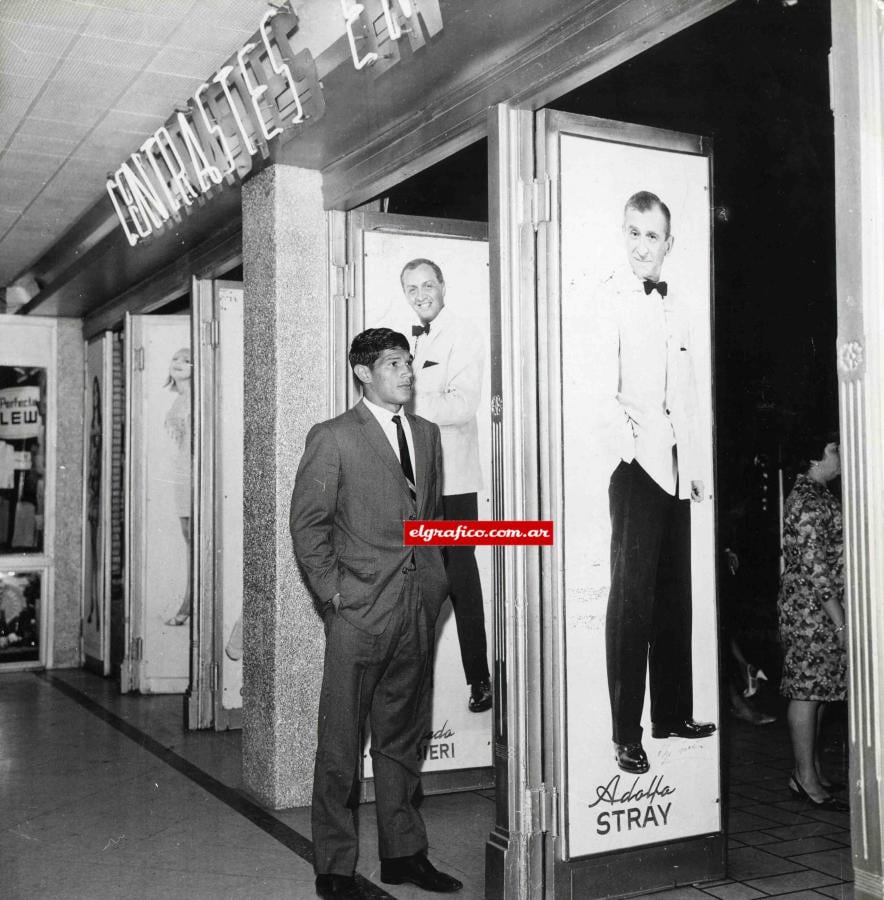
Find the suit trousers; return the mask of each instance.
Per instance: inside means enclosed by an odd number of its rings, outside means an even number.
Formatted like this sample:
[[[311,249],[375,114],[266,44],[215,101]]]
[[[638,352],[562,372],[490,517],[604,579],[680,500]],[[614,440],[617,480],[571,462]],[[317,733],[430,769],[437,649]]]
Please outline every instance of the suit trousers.
[[[326,648],[319,708],[319,721],[312,804],[312,827],[315,871],[319,874],[353,875],[359,853],[356,815],[365,721],[370,723],[380,858],[407,856],[427,850],[427,833],[417,805],[421,802],[419,743],[431,729],[431,695],[435,623],[425,611],[416,569],[408,569],[400,598],[383,633],[375,636],[351,625],[340,612],[326,612]]]
[[[642,741],[641,721],[646,685],[646,672],[650,673],[651,721],[663,723],[692,717],[692,684],[691,635],[692,627],[690,502],[668,494],[647,474],[637,461],[620,463],[610,479],[609,494],[611,521],[611,580],[605,629],[608,683],[614,743],[623,744]]]
[[[446,546],[444,553],[446,569],[457,630],[462,662],[467,683],[471,685],[490,678],[487,657],[487,645],[482,588],[475,553],[475,546]],[[478,517],[477,493],[469,493],[443,496],[443,513],[446,520],[476,521]]]

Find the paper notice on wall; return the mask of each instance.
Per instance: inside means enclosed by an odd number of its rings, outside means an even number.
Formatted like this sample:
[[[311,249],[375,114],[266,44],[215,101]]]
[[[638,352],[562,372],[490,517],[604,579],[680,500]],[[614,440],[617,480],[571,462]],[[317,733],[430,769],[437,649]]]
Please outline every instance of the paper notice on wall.
[[[0,438],[7,440],[19,440],[39,437],[42,425],[39,407],[41,389],[37,386],[22,386],[0,389]]]

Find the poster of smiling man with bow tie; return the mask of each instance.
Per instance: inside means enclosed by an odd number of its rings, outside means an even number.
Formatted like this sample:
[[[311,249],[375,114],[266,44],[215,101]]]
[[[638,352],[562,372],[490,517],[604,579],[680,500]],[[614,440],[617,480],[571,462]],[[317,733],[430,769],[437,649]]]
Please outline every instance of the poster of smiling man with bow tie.
[[[717,672],[718,662],[714,569],[711,371],[711,228],[708,156],[567,134],[560,136],[558,207],[560,277],[562,502],[559,554],[563,591],[569,851],[574,857],[715,832],[720,828]]]
[[[408,410],[439,425],[442,439],[444,519],[494,519],[491,509],[490,298],[487,231],[483,223],[367,213],[358,240],[363,267],[357,283],[361,285],[364,315],[353,327],[389,326],[408,336],[413,355],[414,391]],[[492,625],[492,548],[463,545],[443,548],[451,593],[438,621],[433,700],[433,730],[421,750],[424,774],[437,773],[424,784],[433,790],[436,783],[460,788],[490,783],[492,682],[489,637]],[[366,760],[366,776],[371,773],[370,760]]]

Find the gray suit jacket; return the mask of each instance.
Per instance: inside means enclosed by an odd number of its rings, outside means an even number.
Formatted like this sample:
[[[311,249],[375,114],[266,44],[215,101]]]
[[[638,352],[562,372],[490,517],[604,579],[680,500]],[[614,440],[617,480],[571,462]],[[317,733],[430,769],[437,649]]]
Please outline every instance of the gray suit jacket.
[[[439,427],[418,416],[408,415],[414,441],[417,500],[413,502],[398,459],[375,418],[361,402],[342,415],[314,426],[309,432],[297,475],[291,503],[290,524],[295,554],[310,587],[323,610],[337,592],[342,596],[338,613],[356,627],[373,634],[381,634],[401,594],[405,572],[414,559],[425,605],[434,619],[447,595],[448,584],[439,547],[406,547],[403,541],[403,521],[410,519],[439,519],[442,514],[442,457]]]

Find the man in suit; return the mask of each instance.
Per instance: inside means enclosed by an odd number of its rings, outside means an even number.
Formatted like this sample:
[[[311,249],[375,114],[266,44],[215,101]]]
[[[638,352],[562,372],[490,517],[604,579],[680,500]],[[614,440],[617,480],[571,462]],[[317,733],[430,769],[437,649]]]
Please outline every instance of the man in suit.
[[[441,432],[443,456],[443,510],[445,520],[478,520],[478,491],[483,486],[479,456],[477,413],[482,383],[484,352],[481,338],[473,325],[460,319],[445,307],[445,282],[440,266],[428,259],[418,258],[406,263],[399,277],[406,299],[420,323],[412,328],[415,380],[415,388],[409,410],[438,424]],[[488,710],[492,703],[482,591],[474,546],[464,545],[446,548],[445,560],[465,677],[470,689],[468,708],[477,713]]]
[[[696,453],[698,438],[694,432],[697,401],[689,335],[676,294],[661,277],[663,262],[674,244],[669,208],[654,194],[643,190],[630,197],[625,206],[623,228],[628,264],[604,281],[598,299],[597,351],[605,375],[600,409],[613,453],[609,491],[611,523],[611,580],[606,619],[606,657],[616,763],[630,774],[649,771],[649,762],[642,744],[642,717],[647,669],[650,673],[652,737],[704,738],[715,732],[715,725],[693,721],[691,621],[692,617],[690,503],[703,501],[704,489]]]
[[[355,898],[365,895],[355,876],[358,846],[355,812],[364,723],[370,721],[382,882],[392,884],[411,883],[430,891],[451,893],[463,887],[458,880],[435,869],[427,858],[427,834],[417,805],[421,799],[418,745],[429,729],[435,620],[449,589],[439,548],[404,546],[403,523],[406,519],[438,519],[441,505],[441,442],[438,428],[420,417],[404,414],[402,407],[412,397],[412,357],[406,337],[389,329],[378,327],[355,336],[348,359],[363,389],[363,400],[347,412],[310,429],[293,490],[290,523],[296,557],[321,609],[327,633],[312,804],[312,822],[317,894],[322,897]]]

